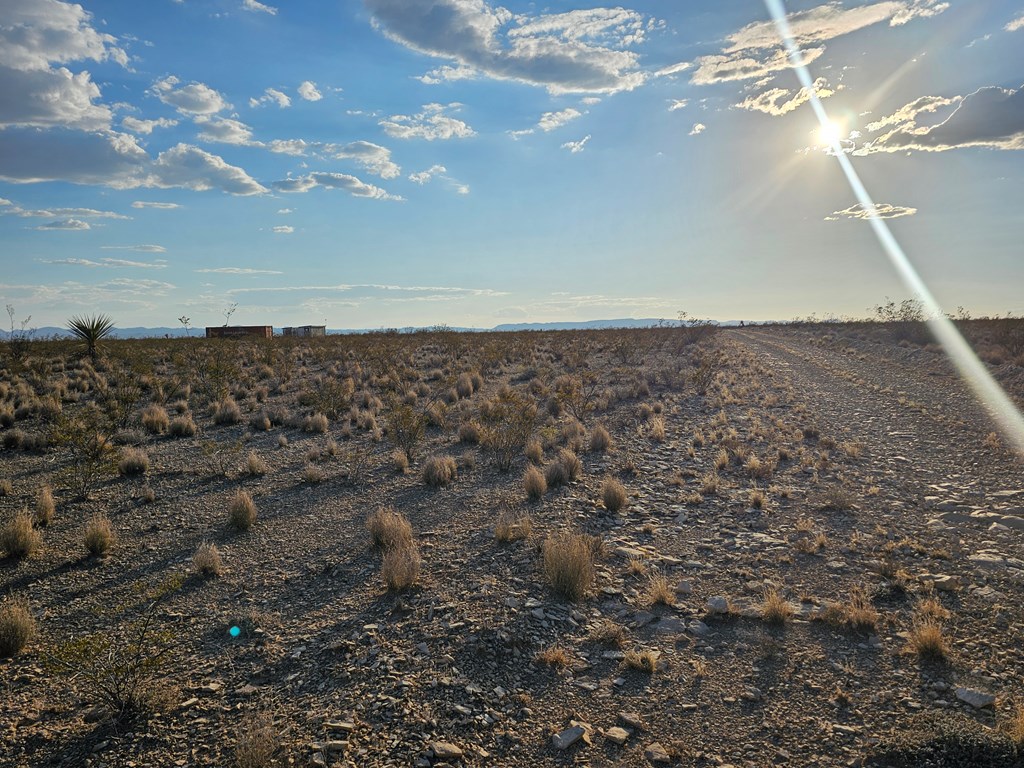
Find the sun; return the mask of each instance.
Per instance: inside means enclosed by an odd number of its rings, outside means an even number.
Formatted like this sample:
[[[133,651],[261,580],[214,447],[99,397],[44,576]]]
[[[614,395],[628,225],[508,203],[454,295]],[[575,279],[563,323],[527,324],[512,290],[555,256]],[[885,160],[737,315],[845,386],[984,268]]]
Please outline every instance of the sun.
[[[818,129],[817,134],[820,143],[830,146],[841,141],[845,138],[845,128],[842,123],[834,120],[829,120]]]

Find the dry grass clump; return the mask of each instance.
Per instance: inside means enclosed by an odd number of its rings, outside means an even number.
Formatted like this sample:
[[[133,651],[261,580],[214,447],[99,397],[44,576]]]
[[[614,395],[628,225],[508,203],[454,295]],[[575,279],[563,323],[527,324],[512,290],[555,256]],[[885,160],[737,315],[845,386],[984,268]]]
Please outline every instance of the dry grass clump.
[[[591,430],[589,440],[589,450],[592,452],[607,452],[612,446],[612,439],[607,429],[603,425],[598,424]]]
[[[532,463],[539,466],[543,461],[543,445],[538,439],[532,439],[527,442],[524,453],[527,459]]]
[[[907,636],[906,651],[915,654],[923,660],[935,662],[945,661],[949,657],[950,649],[941,624],[936,620],[929,618],[916,618]]]
[[[1004,724],[1002,729],[1011,740],[1017,746],[1018,750],[1024,750],[1024,703],[1015,703],[1014,712]]]
[[[879,621],[879,614],[872,604],[864,588],[858,585],[851,590],[848,602],[844,603],[833,602],[827,605],[821,618],[828,623],[837,626],[845,626],[856,631],[871,631],[875,630]]]
[[[34,635],[36,630],[36,624],[26,600],[21,598],[7,598],[0,608],[0,657],[10,657],[20,652]]]
[[[87,522],[83,536],[83,542],[88,553],[94,557],[102,557],[107,555],[114,545],[116,537],[110,520],[104,513],[97,513]]]
[[[601,491],[603,504],[606,509],[611,512],[616,512],[626,506],[628,499],[627,493],[622,483],[613,477],[609,476],[604,479]]]
[[[247,491],[238,490],[229,503],[229,525],[241,531],[249,531],[255,523],[257,515],[257,508],[251,496]]]
[[[821,499],[820,508],[824,511],[846,511],[853,507],[853,498],[850,493],[840,486],[833,486],[826,490]]]
[[[228,397],[213,404],[212,415],[214,422],[219,425],[231,425],[239,423],[242,417],[241,409],[233,398]]]
[[[527,513],[522,513],[509,510],[505,510],[499,516],[495,525],[495,537],[498,542],[506,543],[528,538],[532,531],[533,525],[532,517]]]
[[[571,660],[570,654],[564,647],[558,646],[552,646],[538,652],[533,659],[536,663],[541,664],[555,668],[563,668],[568,666]]]
[[[761,489],[755,488],[750,491],[748,498],[748,502],[751,508],[760,510],[764,508],[766,501],[766,495]]]
[[[249,421],[250,428],[254,431],[269,431],[273,425],[267,414],[261,412],[252,414]]]
[[[210,542],[202,542],[197,549],[193,556],[192,563],[195,572],[201,576],[208,577],[219,577],[223,572],[223,566],[221,556],[219,550],[215,544]]]
[[[576,601],[584,596],[594,581],[596,572],[591,537],[581,534],[564,532],[553,535],[546,539],[543,546],[543,572],[549,584],[556,593],[571,601]]]
[[[251,450],[247,456],[246,465],[246,470],[249,475],[256,477],[265,475],[269,470],[267,463],[255,450]]]
[[[459,428],[458,433],[459,442],[472,445],[479,444],[483,437],[483,433],[481,425],[473,419],[462,424]]]
[[[250,715],[241,723],[235,747],[235,768],[269,768],[272,764],[280,745],[280,740],[271,716],[266,713]]]
[[[546,483],[552,489],[576,480],[582,472],[582,463],[575,453],[564,447],[559,453],[558,458],[547,467],[545,474]]]
[[[167,432],[173,437],[190,437],[197,434],[198,428],[190,414],[184,414],[176,417],[171,421]]]
[[[409,461],[407,453],[402,449],[398,448],[393,451],[391,455],[391,463],[395,472],[403,474],[409,469]]]
[[[385,552],[381,566],[381,575],[389,591],[401,591],[412,587],[418,579],[421,565],[421,560],[416,542],[410,539],[399,546],[388,548]]]
[[[326,474],[320,467],[312,463],[307,463],[304,467],[302,474],[302,478],[303,482],[312,485],[320,484],[326,480]]]
[[[793,617],[794,613],[793,609],[789,602],[783,597],[777,589],[765,589],[761,610],[762,617],[767,623],[775,625],[783,625]]]
[[[626,668],[647,673],[652,675],[657,669],[657,663],[660,655],[657,651],[651,650],[646,650],[640,651],[632,650],[626,652],[623,659],[623,663]]]
[[[667,576],[662,571],[653,570],[648,577],[648,582],[644,592],[644,600],[647,605],[657,605],[659,604],[669,606],[673,605],[675,601],[675,591]]]
[[[468,373],[461,373],[456,382],[455,389],[459,399],[469,398],[474,393],[473,380],[472,376]]]
[[[329,428],[329,421],[326,415],[320,413],[316,413],[311,415],[307,415],[302,422],[301,428],[303,432],[317,434],[325,434]]]
[[[664,442],[666,439],[666,430],[664,418],[661,416],[654,416],[649,420],[647,430],[649,438],[655,442]]]
[[[529,465],[526,470],[523,477],[523,483],[528,499],[532,501],[539,501],[543,496],[547,490],[548,484],[544,474],[535,465]]]
[[[38,489],[36,496],[34,521],[37,526],[45,526],[52,522],[55,515],[56,507],[54,498],[51,487],[45,484]]]
[[[406,516],[390,507],[384,507],[376,510],[367,517],[365,525],[371,537],[371,546],[378,548],[392,549],[412,542],[412,527]]]
[[[701,480],[701,484],[699,492],[702,496],[713,496],[718,494],[720,487],[720,479],[717,473],[713,472],[709,472],[704,475]]]
[[[10,479],[3,478],[5,479],[0,480],[0,497],[7,497],[13,495],[13,484]]]
[[[149,459],[148,455],[144,449],[128,447],[123,449],[118,464],[118,471],[121,476],[136,476],[145,474],[149,468]]]
[[[593,628],[589,634],[589,639],[602,645],[620,648],[624,646],[627,640],[627,633],[624,627],[611,619],[604,619]]]
[[[435,488],[446,486],[456,479],[458,471],[456,460],[450,456],[432,456],[425,461],[422,473],[423,480],[427,485]]]
[[[26,508],[9,521],[0,532],[0,550],[5,551],[8,557],[20,559],[29,557],[38,551],[42,544],[41,534],[33,527],[31,514]]]
[[[150,404],[142,411],[141,422],[145,430],[152,434],[162,434],[168,431],[170,424],[170,419],[166,409],[159,405],[155,404]]]

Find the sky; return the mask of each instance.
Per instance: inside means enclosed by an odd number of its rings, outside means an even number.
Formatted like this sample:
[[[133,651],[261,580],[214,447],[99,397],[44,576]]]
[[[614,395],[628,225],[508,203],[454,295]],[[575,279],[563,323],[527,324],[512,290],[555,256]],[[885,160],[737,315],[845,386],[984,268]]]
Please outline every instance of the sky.
[[[844,177],[761,0],[626,1],[622,6],[482,0],[198,0],[94,1],[3,0],[0,16],[0,299],[33,327],[62,326],[71,315],[107,313],[119,327],[235,324],[325,324],[333,328],[468,326],[616,318],[786,319],[810,315],[865,316],[876,303],[907,296]],[[945,309],[964,307],[976,315],[1024,311],[1024,2],[961,0],[787,2],[790,23],[836,137],[910,258]]]

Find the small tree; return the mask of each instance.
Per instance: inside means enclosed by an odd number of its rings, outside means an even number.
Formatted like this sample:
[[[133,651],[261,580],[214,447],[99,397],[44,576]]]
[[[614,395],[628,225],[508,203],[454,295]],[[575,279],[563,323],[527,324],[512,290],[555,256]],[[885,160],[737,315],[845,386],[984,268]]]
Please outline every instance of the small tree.
[[[98,345],[101,340],[108,337],[114,329],[114,321],[106,314],[91,316],[75,316],[68,321],[67,326],[73,335],[85,344],[90,358],[95,361],[98,356]]]

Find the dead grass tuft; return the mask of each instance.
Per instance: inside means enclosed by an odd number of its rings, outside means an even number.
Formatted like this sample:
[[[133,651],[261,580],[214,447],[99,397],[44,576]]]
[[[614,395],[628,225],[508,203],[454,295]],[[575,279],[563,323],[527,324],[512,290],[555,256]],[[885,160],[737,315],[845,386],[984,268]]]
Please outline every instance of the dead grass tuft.
[[[15,655],[23,649],[36,632],[36,622],[31,613],[27,600],[20,598],[7,598],[0,607],[0,657],[10,657]]]
[[[268,472],[269,468],[264,459],[254,450],[249,452],[246,463],[246,468],[249,475],[256,477],[263,476]]]
[[[197,434],[198,428],[190,414],[185,414],[175,417],[170,423],[168,433],[173,437],[190,437]]]
[[[858,584],[851,590],[848,602],[844,603],[832,602],[827,605],[821,619],[834,626],[844,626],[857,631],[875,631],[879,621],[879,614],[872,604],[864,588]]]
[[[145,474],[149,468],[149,459],[148,455],[144,449],[127,447],[123,449],[118,464],[118,471],[121,476],[137,476]]]
[[[543,570],[548,583],[556,593],[570,601],[577,601],[584,596],[594,581],[596,572],[591,537],[581,534],[563,532],[551,536],[545,540],[543,548]]]
[[[219,550],[215,544],[210,542],[203,542],[199,546],[193,556],[192,563],[195,572],[201,576],[208,577],[217,577],[223,574],[223,566],[221,556]]]
[[[411,588],[418,580],[421,564],[421,559],[416,542],[410,539],[397,546],[387,549],[382,560],[381,569],[381,575],[389,591],[401,591]]]
[[[86,525],[83,537],[84,544],[88,553],[94,557],[102,557],[108,554],[115,542],[116,537],[110,520],[102,513],[97,513],[90,519]]]
[[[42,547],[42,536],[33,526],[31,515],[26,508],[9,521],[0,532],[0,549],[6,552],[8,557],[19,559],[30,557]]]
[[[369,515],[366,521],[365,526],[371,537],[371,546],[378,548],[390,549],[406,545],[412,541],[412,528],[407,516],[389,507],[384,507],[378,509]]]
[[[152,434],[162,434],[168,431],[170,424],[170,419],[166,409],[159,405],[155,404],[150,404],[142,411],[141,422],[145,430]]]
[[[591,430],[589,440],[589,450],[592,452],[606,452],[612,447],[612,441],[609,431],[602,425],[598,424]]]
[[[649,605],[657,605],[659,604],[669,606],[673,605],[675,601],[675,591],[667,576],[662,571],[654,570],[648,575],[648,582],[644,591],[644,602]]]
[[[632,650],[626,652],[623,661],[624,666],[628,669],[644,672],[652,675],[657,669],[657,665],[660,654],[656,651],[652,650]]]
[[[591,630],[589,637],[592,641],[602,645],[620,648],[624,646],[627,640],[627,633],[624,627],[611,619],[604,619]]]
[[[915,654],[923,660],[935,662],[945,661],[949,657],[950,649],[941,624],[936,620],[928,618],[919,618],[914,621],[908,634],[906,647],[907,651]]]
[[[528,499],[532,501],[539,501],[543,496],[547,490],[548,484],[544,474],[535,466],[531,465],[526,468],[523,478],[523,483]]]
[[[628,500],[627,493],[621,482],[610,476],[604,479],[601,491],[603,504],[607,510],[614,513],[626,506]]]
[[[214,423],[220,425],[231,425],[239,423],[242,417],[241,410],[236,401],[232,397],[228,397],[215,403],[212,408],[212,415]]]
[[[506,510],[499,515],[495,525],[495,537],[498,542],[507,543],[528,538],[532,531],[533,525],[532,517],[527,513],[523,513]]]
[[[422,474],[424,482],[429,486],[436,487],[447,486],[456,479],[458,471],[456,460],[450,456],[432,456],[425,461]]]
[[[767,623],[775,625],[782,625],[792,619],[794,612],[792,607],[788,601],[784,598],[777,589],[766,589],[761,608],[762,617]]]
[[[239,727],[235,750],[235,768],[270,768],[280,745],[280,738],[271,716],[267,713],[258,713],[245,718]]]
[[[564,648],[560,646],[552,646],[538,652],[533,659],[536,663],[556,668],[563,668],[568,666],[571,660],[569,652]]]
[[[36,496],[34,521],[37,526],[48,526],[53,520],[55,515],[56,507],[54,498],[51,487],[45,484],[39,488]]]
[[[229,525],[241,531],[249,531],[255,523],[257,515],[257,508],[251,496],[247,491],[238,490],[229,504]]]

